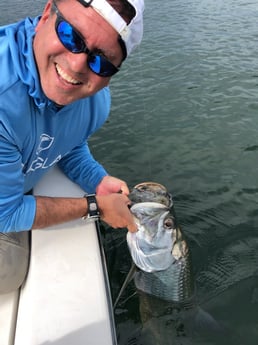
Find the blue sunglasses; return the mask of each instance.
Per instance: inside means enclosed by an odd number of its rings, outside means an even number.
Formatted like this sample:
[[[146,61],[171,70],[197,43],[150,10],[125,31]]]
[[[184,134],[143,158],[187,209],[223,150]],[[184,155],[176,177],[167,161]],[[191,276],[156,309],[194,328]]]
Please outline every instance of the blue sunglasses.
[[[55,3],[53,1],[53,7],[57,16],[55,27],[56,33],[60,41],[66,49],[75,54],[83,53],[87,53],[87,63],[90,70],[99,76],[104,77],[110,77],[119,71],[119,68],[115,66],[107,59],[103,55],[97,54],[89,50],[84,41],[84,40],[79,32],[75,30],[75,28],[63,18]]]

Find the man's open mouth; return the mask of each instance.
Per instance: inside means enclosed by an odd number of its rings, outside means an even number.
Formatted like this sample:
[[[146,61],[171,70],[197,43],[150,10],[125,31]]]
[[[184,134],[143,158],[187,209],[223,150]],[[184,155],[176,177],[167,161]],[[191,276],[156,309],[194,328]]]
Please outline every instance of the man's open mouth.
[[[66,82],[73,85],[78,85],[82,84],[81,82],[73,78],[67,74],[65,72],[58,64],[55,65],[56,69],[56,70],[59,76]]]

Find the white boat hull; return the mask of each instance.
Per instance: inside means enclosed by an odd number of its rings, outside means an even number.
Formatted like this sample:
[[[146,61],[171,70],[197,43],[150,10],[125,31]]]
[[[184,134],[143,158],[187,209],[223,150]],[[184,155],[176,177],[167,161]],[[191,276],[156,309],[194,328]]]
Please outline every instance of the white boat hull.
[[[27,279],[21,289],[10,294],[0,295],[0,345],[7,345],[97,345],[112,345],[116,344],[112,311],[110,304],[109,287],[106,278],[105,263],[104,263],[95,222],[88,223],[82,220],[71,222],[42,230],[32,230],[31,260]],[[64,176],[58,169],[54,168],[44,178],[34,190],[34,194],[53,196],[83,196],[83,191]]]

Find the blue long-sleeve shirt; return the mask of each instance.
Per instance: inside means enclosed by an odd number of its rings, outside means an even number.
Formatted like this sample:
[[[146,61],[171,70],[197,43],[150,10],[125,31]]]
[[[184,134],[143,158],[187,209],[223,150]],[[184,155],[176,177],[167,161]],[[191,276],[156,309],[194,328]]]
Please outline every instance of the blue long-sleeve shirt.
[[[18,23],[0,27],[0,145],[0,232],[6,232],[30,230],[34,221],[36,209],[36,201],[33,195],[23,195],[32,189],[46,171],[57,162],[63,171],[75,182],[88,192],[94,192],[96,187],[107,172],[92,156],[87,144],[87,140],[104,122],[108,116],[110,108],[110,93],[108,88],[104,88],[93,96],[75,102],[60,109],[43,94],[33,54],[32,43],[39,17],[34,19],[28,18]]]

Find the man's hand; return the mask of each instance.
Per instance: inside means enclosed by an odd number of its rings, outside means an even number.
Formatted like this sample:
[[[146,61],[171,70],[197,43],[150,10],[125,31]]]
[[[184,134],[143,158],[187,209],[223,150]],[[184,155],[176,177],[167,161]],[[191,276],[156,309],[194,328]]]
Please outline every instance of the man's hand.
[[[109,176],[105,176],[100,183],[96,189],[97,200],[101,213],[101,219],[107,223],[114,228],[124,228],[126,227],[129,231],[134,232],[138,229],[134,221],[134,219],[128,207],[131,203],[128,197],[129,191],[128,187],[125,181],[119,179],[115,177]]]
[[[99,184],[96,189],[96,194],[99,195],[106,195],[114,193],[121,193],[127,195],[129,194],[129,190],[127,185],[126,182],[115,177],[109,176],[105,176]]]
[[[134,221],[134,219],[128,207],[131,203],[128,197],[123,194],[114,193],[107,195],[100,195],[96,196],[97,201],[100,211],[101,215],[101,219],[107,223],[114,228],[127,228],[131,232],[137,231],[137,226]]]

